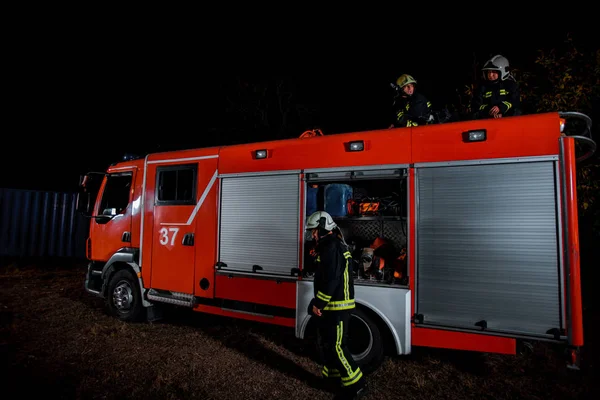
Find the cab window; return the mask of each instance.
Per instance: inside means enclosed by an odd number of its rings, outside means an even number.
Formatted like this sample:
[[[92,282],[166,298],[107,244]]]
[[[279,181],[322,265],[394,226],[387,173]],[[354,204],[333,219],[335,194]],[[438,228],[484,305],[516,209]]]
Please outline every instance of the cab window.
[[[115,215],[124,213],[125,210],[129,204],[132,184],[132,173],[121,173],[119,174],[111,174],[107,176],[99,211],[100,215]]]
[[[155,205],[159,206],[164,205],[192,205],[196,204],[196,191],[197,169],[197,164],[187,164],[185,165],[179,165],[159,167],[157,169],[156,194]]]

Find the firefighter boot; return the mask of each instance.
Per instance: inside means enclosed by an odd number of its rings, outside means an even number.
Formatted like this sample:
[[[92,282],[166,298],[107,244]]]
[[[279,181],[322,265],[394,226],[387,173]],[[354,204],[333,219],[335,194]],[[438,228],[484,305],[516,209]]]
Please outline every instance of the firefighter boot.
[[[334,394],[339,392],[341,388],[340,378],[323,377],[322,380],[322,389],[326,391]]]
[[[347,388],[343,388],[334,398],[334,400],[354,400],[363,399],[366,394],[367,396],[369,389],[362,378],[360,382]]]

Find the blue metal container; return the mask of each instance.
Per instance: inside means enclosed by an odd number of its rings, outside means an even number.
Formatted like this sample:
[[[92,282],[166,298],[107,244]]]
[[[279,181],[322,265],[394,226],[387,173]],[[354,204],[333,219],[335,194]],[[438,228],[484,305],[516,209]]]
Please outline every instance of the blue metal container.
[[[319,188],[315,188],[309,187],[307,188],[306,203],[306,215],[308,216],[312,214],[318,210],[318,198]]]
[[[329,213],[333,217],[342,217],[347,215],[347,203],[353,196],[353,190],[351,186],[346,184],[329,184],[325,186],[325,196],[324,205],[325,211]]]
[[[67,193],[0,188],[0,256],[15,257],[54,257],[85,258],[85,245],[89,227],[89,219],[79,215],[76,211],[77,193]]]

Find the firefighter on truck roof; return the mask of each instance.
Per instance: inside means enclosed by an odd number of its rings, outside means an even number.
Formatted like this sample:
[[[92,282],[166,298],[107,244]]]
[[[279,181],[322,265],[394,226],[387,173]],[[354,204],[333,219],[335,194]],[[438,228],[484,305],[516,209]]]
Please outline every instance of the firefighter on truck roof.
[[[339,392],[336,398],[345,399],[352,399],[362,396],[366,391],[365,379],[361,370],[354,360],[347,346],[348,329],[351,309],[355,308],[354,289],[352,269],[352,259],[342,234],[329,213],[322,211],[317,211],[307,218],[306,229],[311,231],[312,238],[317,242],[317,267],[314,280],[314,297],[309,304],[308,313],[316,319],[318,324],[318,332],[324,356],[324,363],[322,374],[326,381],[339,387]]]
[[[397,127],[407,127],[424,125],[432,122],[434,118],[432,113],[431,102],[422,94],[416,90],[417,81],[412,76],[407,74],[403,74],[397,79],[395,84],[391,84],[395,91],[393,107],[394,109],[394,120],[390,128]]]
[[[516,116],[521,115],[520,94],[519,86],[515,79],[509,71],[509,62],[503,55],[496,55],[487,61],[482,69],[483,76],[483,80],[473,97],[473,100],[471,108],[474,119],[494,118],[500,118],[508,116]]]

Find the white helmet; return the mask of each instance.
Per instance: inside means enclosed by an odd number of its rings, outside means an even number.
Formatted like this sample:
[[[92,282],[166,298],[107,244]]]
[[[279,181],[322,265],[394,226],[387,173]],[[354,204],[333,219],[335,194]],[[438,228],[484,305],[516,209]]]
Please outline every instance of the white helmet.
[[[492,70],[497,71],[500,75],[501,80],[505,80],[505,79],[509,78],[510,74],[508,70],[509,64],[508,60],[502,55],[496,55],[487,61],[482,69],[482,71]]]
[[[320,227],[323,229],[330,231],[336,228],[337,226],[330,214],[324,211],[317,211],[308,217],[306,223],[306,229],[314,229]]]

